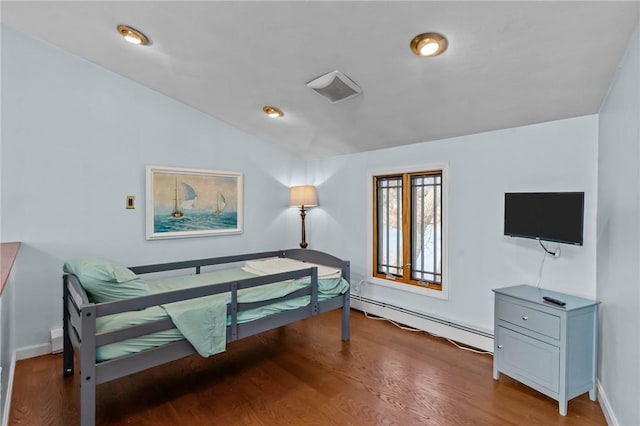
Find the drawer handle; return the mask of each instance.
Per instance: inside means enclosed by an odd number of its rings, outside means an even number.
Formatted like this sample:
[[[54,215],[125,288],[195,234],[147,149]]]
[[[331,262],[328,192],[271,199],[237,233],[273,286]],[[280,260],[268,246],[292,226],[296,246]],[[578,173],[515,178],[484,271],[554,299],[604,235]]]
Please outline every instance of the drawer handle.
[[[503,347],[502,343],[501,345],[500,343],[497,347],[498,349],[502,349]]]
[[[528,316],[522,316],[522,320],[526,320],[524,321],[528,320]]]

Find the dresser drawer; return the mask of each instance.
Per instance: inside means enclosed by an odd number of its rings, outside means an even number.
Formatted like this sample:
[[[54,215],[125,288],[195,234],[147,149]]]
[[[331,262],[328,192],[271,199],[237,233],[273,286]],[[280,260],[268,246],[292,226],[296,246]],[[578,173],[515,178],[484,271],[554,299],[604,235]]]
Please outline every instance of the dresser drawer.
[[[498,320],[502,320],[555,339],[560,339],[560,320],[559,316],[533,309],[508,301],[499,298],[496,302],[496,313]]]

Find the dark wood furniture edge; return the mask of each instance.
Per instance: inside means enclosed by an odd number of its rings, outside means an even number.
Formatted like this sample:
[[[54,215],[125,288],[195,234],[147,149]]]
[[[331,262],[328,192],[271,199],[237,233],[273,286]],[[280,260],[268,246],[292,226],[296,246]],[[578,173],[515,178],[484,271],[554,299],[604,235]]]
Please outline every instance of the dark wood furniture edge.
[[[0,243],[0,297],[3,291],[12,269],[13,265],[18,253],[20,246],[21,242],[8,242],[4,243]]]

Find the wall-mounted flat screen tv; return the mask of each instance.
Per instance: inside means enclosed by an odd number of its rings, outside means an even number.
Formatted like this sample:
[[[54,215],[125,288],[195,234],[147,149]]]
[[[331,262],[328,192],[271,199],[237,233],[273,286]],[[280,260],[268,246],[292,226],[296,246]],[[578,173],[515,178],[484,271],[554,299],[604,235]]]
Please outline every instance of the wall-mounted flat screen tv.
[[[537,193],[505,193],[504,232],[506,236],[529,238],[562,243],[578,245],[583,245],[584,199],[584,192],[541,192]]]

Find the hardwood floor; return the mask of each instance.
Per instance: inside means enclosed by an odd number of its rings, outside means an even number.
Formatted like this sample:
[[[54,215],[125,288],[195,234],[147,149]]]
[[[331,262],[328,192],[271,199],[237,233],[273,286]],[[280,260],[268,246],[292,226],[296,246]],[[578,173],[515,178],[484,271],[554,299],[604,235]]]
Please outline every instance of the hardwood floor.
[[[340,341],[340,313],[336,311],[227,345],[227,352],[206,359],[196,355],[97,386],[97,425],[427,425],[606,425],[605,419],[598,404],[589,400],[586,394],[569,402],[568,417],[560,416],[555,401],[503,375],[499,382],[492,379],[492,357],[460,350],[446,341],[426,334],[404,331],[386,322],[367,319],[359,311],[352,311],[352,340],[346,343]],[[78,425],[78,372],[72,377],[62,378],[62,355],[49,355],[17,362],[9,425]]]

